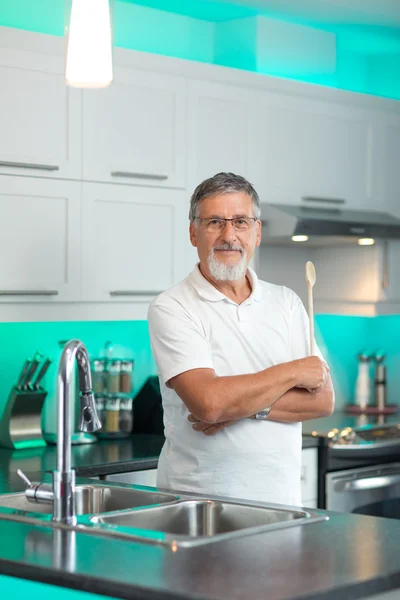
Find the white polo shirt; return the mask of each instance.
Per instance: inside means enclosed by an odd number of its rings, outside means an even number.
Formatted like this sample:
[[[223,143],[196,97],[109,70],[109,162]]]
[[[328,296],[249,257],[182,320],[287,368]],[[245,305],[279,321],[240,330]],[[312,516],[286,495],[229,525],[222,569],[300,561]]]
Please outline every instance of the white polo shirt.
[[[165,443],[159,460],[157,482],[158,487],[269,502],[296,505],[301,504],[300,485],[301,455],[301,424],[244,419],[210,437],[193,430],[187,419],[189,412],[180,397],[165,383],[173,377],[190,369],[213,368],[217,376],[228,376],[255,373],[271,366],[307,356],[309,345],[309,327],[307,314],[298,296],[290,289],[258,280],[253,270],[248,269],[252,292],[249,298],[239,305],[224,295],[204,278],[197,265],[192,273],[182,282],[155,298],[150,307],[148,315],[152,349],[158,368],[164,411]]]

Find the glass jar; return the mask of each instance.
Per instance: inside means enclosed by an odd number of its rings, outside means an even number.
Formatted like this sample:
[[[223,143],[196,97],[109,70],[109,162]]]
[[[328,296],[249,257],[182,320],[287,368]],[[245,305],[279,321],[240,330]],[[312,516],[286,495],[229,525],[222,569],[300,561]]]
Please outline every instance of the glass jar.
[[[130,399],[121,399],[120,401],[119,424],[119,428],[122,433],[130,434],[132,432],[133,422],[133,413],[132,409],[133,401],[130,397]]]
[[[134,361],[132,360],[124,360],[121,362],[120,381],[120,393],[131,394],[133,385],[132,377]]]
[[[117,398],[107,398],[105,406],[105,420],[104,425],[102,428],[102,432],[109,434],[115,434],[119,433],[119,422],[120,400]]]
[[[105,371],[105,360],[94,360],[92,368],[92,385],[94,393],[101,394],[106,390]]]
[[[108,393],[120,393],[120,382],[121,360],[114,360],[109,363],[107,374],[107,389]]]

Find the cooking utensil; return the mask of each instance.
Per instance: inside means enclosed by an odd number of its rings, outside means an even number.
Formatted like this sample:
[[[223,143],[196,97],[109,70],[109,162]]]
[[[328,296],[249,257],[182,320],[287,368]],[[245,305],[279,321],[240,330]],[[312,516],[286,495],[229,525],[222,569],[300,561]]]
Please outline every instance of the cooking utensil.
[[[40,369],[32,386],[35,390],[39,389],[39,385],[41,381],[46,373],[52,361],[49,357],[43,363]]]
[[[310,355],[314,355],[314,321],[313,298],[313,287],[315,283],[316,279],[316,274],[314,264],[310,261],[308,261],[305,266],[305,276],[308,289],[308,310],[310,329]]]
[[[20,390],[22,389],[22,386],[26,376],[31,363],[31,359],[27,358],[24,364],[17,381],[16,386],[17,389]]]

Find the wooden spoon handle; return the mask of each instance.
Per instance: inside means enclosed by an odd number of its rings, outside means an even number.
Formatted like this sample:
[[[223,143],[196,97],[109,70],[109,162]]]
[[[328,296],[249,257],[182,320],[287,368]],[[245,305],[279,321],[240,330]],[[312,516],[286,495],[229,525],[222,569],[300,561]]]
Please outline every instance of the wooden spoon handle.
[[[308,309],[310,329],[310,356],[314,355],[314,321],[313,298],[313,290],[312,286],[308,283]]]

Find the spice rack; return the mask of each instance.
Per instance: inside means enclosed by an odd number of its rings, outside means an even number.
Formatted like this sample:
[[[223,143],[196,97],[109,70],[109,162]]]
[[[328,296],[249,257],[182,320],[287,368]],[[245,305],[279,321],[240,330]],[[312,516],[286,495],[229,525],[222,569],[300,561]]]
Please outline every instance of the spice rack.
[[[107,359],[99,358],[92,361],[92,384],[96,403],[96,407],[102,426],[96,434],[99,438],[108,439],[124,438],[131,435],[133,424],[133,399],[132,395],[133,385],[133,376],[134,361],[131,359]]]

